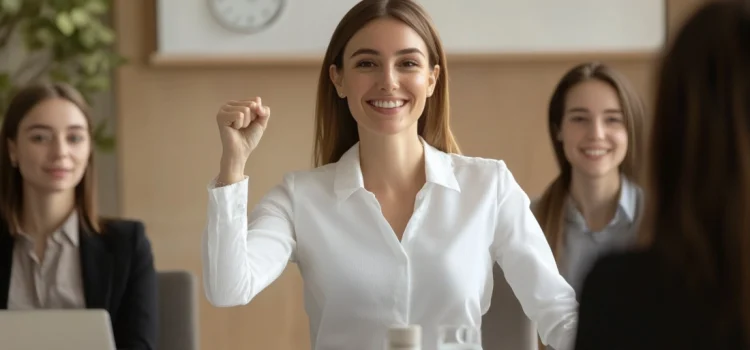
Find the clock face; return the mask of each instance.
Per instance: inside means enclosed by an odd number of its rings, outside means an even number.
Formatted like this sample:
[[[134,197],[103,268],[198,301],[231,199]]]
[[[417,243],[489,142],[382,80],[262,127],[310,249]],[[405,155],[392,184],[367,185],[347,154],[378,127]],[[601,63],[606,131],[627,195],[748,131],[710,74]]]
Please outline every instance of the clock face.
[[[212,14],[219,23],[226,28],[233,31],[243,33],[253,33],[258,32],[266,28],[278,18],[285,6],[286,0],[207,0]]]

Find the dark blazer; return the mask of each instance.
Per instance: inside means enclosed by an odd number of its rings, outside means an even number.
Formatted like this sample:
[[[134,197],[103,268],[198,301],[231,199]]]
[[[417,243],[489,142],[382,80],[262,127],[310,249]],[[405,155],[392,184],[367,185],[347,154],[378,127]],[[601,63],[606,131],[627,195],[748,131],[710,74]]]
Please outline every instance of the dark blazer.
[[[83,286],[87,309],[106,309],[110,315],[117,349],[150,350],[155,349],[157,344],[158,322],[157,280],[150,243],[145,233],[144,225],[139,221],[110,220],[102,224],[102,234],[88,232],[81,224],[79,245]],[[0,309],[7,309],[14,242],[14,238],[9,234],[7,224],[0,222]]]
[[[579,321],[576,350],[612,350],[687,349],[724,350],[749,349],[743,340],[739,321],[719,324],[714,316],[719,296],[698,296],[688,292],[687,284],[679,273],[666,267],[652,250],[613,254],[600,259],[593,268],[585,281],[580,298]]]

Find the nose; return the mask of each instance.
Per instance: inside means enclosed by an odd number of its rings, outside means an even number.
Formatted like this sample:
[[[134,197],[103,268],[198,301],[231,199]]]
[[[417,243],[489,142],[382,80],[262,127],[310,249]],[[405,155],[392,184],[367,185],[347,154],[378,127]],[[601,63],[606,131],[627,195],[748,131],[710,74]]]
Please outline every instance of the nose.
[[[381,73],[380,86],[380,90],[388,92],[397,90],[399,86],[398,83],[398,72],[392,67],[385,67]]]
[[[63,157],[68,151],[68,145],[64,137],[56,137],[51,144],[50,155],[55,159]]]
[[[595,139],[604,139],[606,134],[606,126],[603,120],[603,118],[595,118],[593,122],[592,124],[591,122],[590,133],[591,137]]]

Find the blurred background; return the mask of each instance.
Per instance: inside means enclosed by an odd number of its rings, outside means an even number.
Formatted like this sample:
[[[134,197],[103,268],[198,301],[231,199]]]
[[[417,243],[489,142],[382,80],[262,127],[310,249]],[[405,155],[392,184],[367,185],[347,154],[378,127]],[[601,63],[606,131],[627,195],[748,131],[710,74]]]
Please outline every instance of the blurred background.
[[[0,103],[3,108],[14,88],[40,76],[70,81],[86,93],[95,110],[100,203],[103,214],[143,220],[152,243],[158,270],[188,270],[201,280],[201,237],[205,219],[208,182],[218,173],[220,146],[214,115],[224,101],[259,96],[273,109],[273,117],[262,143],[248,163],[247,173],[251,179],[250,204],[254,203],[287,172],[311,167],[315,94],[323,50],[339,18],[357,1],[349,0],[264,0],[258,22],[269,21],[250,34],[232,26],[243,21],[225,7],[240,0],[0,0]],[[465,155],[504,159],[530,197],[538,195],[557,172],[547,132],[546,109],[552,89],[564,72],[581,61],[600,60],[625,73],[650,106],[653,75],[661,49],[686,15],[704,0],[461,0],[423,0],[443,37],[448,55],[453,129]],[[202,348],[215,350],[254,349],[304,350],[309,348],[308,325],[302,302],[302,284],[297,268],[291,265],[282,277],[247,306],[224,309],[210,307],[199,289],[199,328]]]

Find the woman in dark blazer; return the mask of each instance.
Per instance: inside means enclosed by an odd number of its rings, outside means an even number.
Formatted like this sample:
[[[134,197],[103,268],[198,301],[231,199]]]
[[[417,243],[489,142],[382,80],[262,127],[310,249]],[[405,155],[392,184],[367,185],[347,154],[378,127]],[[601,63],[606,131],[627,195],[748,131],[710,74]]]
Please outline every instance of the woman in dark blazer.
[[[641,230],[644,246],[636,251],[608,256],[598,261],[586,279],[580,299],[579,325],[576,350],[599,349],[717,349],[750,349],[750,0],[727,0],[707,2],[686,23],[674,40],[661,65],[659,76],[646,190],[646,212]]]
[[[151,248],[142,223],[135,221],[100,219],[96,211],[95,179],[90,122],[86,102],[74,88],[63,84],[45,84],[26,87],[15,96],[4,116],[0,138],[0,309],[70,309],[77,308],[106,309],[110,315],[117,349],[155,349],[157,341],[157,283]]]

